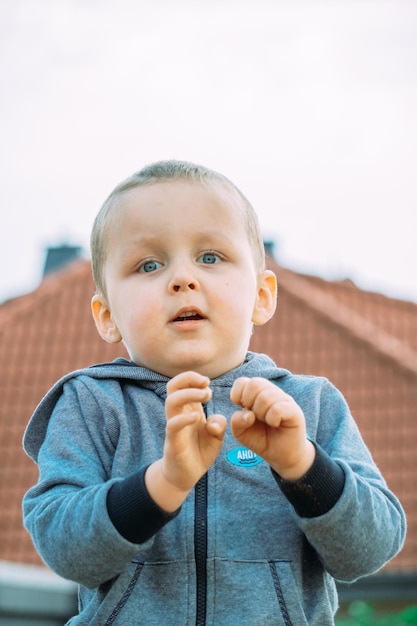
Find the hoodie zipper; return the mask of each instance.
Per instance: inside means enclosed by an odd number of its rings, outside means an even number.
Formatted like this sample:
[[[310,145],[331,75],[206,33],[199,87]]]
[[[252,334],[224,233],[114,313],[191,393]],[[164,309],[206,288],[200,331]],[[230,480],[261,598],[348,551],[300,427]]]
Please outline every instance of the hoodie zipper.
[[[206,622],[207,581],[207,571],[206,567],[207,555],[207,484],[208,486],[207,473],[198,482],[195,487],[195,516],[194,539],[195,558],[196,570],[196,626],[205,626]]]

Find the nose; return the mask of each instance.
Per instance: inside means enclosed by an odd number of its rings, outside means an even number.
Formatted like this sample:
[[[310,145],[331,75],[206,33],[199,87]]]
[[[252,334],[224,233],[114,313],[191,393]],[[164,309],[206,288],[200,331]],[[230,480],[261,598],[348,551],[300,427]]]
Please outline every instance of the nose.
[[[195,290],[199,290],[199,283],[198,279],[194,276],[190,269],[181,268],[183,269],[175,272],[172,277],[169,284],[169,289],[170,293],[177,293],[182,291]]]
[[[185,289],[195,290],[195,284],[196,283],[192,282],[187,285],[181,286],[183,285],[175,284],[172,287],[174,292],[178,292],[185,287]]]

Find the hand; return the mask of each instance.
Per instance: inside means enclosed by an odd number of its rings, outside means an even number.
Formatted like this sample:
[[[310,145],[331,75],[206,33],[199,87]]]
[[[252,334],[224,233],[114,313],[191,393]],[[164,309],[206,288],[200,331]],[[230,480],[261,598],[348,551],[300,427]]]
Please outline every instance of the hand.
[[[167,386],[167,397],[165,407],[167,422],[163,457],[149,467],[146,473],[145,480],[149,493],[160,507],[170,512],[179,507],[192,488],[207,471],[216,458],[221,448],[226,427],[226,418],[221,415],[212,415],[206,419],[202,404],[208,401],[211,396],[208,378],[195,372],[184,372],[171,379]]]
[[[283,479],[296,480],[305,474],[311,466],[315,457],[315,449],[312,443],[306,438],[306,428],[304,415],[301,409],[294,399],[270,381],[262,378],[242,378],[236,380],[231,391],[231,400],[243,408],[233,414],[231,421],[232,432],[239,442],[263,458]]]

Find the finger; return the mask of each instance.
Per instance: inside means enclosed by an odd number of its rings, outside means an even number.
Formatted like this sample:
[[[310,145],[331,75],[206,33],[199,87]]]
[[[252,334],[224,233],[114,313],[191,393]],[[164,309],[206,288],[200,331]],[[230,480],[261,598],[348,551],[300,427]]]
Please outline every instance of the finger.
[[[167,396],[165,406],[166,414],[168,419],[179,413],[189,410],[192,411],[196,409],[195,404],[201,405],[203,403],[208,402],[212,394],[210,387],[204,388],[190,388],[178,390]]]
[[[282,398],[279,390],[275,387],[270,387],[268,386],[259,391],[253,399],[251,409],[255,414],[258,419],[276,427],[279,426],[281,415],[280,408],[282,404]]]
[[[253,411],[252,411],[246,409],[242,411],[237,411],[232,415],[231,422],[232,431],[235,437],[238,438],[246,431],[252,427],[256,421],[256,417]]]
[[[214,437],[218,439],[222,440],[226,431],[227,423],[226,419],[223,415],[217,414],[210,416],[207,420],[206,427],[209,434]]]
[[[273,390],[277,393],[281,390],[266,379],[258,377],[253,378],[240,378],[235,381],[236,388],[235,388],[233,395],[239,400],[236,403],[245,408],[252,409],[259,394],[260,394],[267,390]]]
[[[243,406],[242,402],[242,398],[244,391],[245,387],[250,381],[250,379],[246,377],[239,377],[234,383],[231,390],[230,397],[232,401],[239,406]]]
[[[241,390],[241,394],[240,403],[243,407],[253,411],[258,419],[267,423],[272,426],[277,427],[280,425],[281,419],[287,415],[290,405],[295,404],[293,398],[284,392],[270,381],[259,377],[247,380]],[[284,412],[281,415],[281,406]]]
[[[200,421],[201,417],[200,413],[196,412],[187,412],[179,414],[171,418],[167,423],[166,430],[167,436],[173,435],[179,432],[188,426],[192,426],[196,424]]]
[[[279,428],[282,424],[283,420],[283,415],[280,409],[280,403],[274,401],[267,409],[264,414],[264,420],[266,424],[270,426],[275,428]]]
[[[289,428],[296,427],[305,422],[303,412],[301,408],[291,396],[286,395],[286,396],[278,400],[269,406],[268,410],[266,411],[264,419],[267,424],[276,428],[280,427]]]
[[[170,380],[167,384],[167,391],[168,395],[178,390],[190,388],[190,387],[197,388],[205,388],[209,386],[210,382],[209,378],[200,374],[196,372],[190,371],[180,373]]]

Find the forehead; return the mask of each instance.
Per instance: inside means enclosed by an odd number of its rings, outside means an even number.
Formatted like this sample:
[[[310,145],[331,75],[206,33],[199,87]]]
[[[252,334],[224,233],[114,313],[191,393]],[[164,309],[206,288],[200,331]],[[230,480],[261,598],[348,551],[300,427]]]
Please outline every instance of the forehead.
[[[245,210],[242,203],[235,193],[223,184],[213,181],[208,184],[180,179],[162,181],[135,187],[120,194],[111,210],[110,222],[113,230],[116,226],[129,220],[133,220],[144,228],[153,228],[168,229],[176,226],[189,227],[196,226],[201,231],[218,228],[220,224],[225,228],[240,228],[245,226],[246,219]]]

